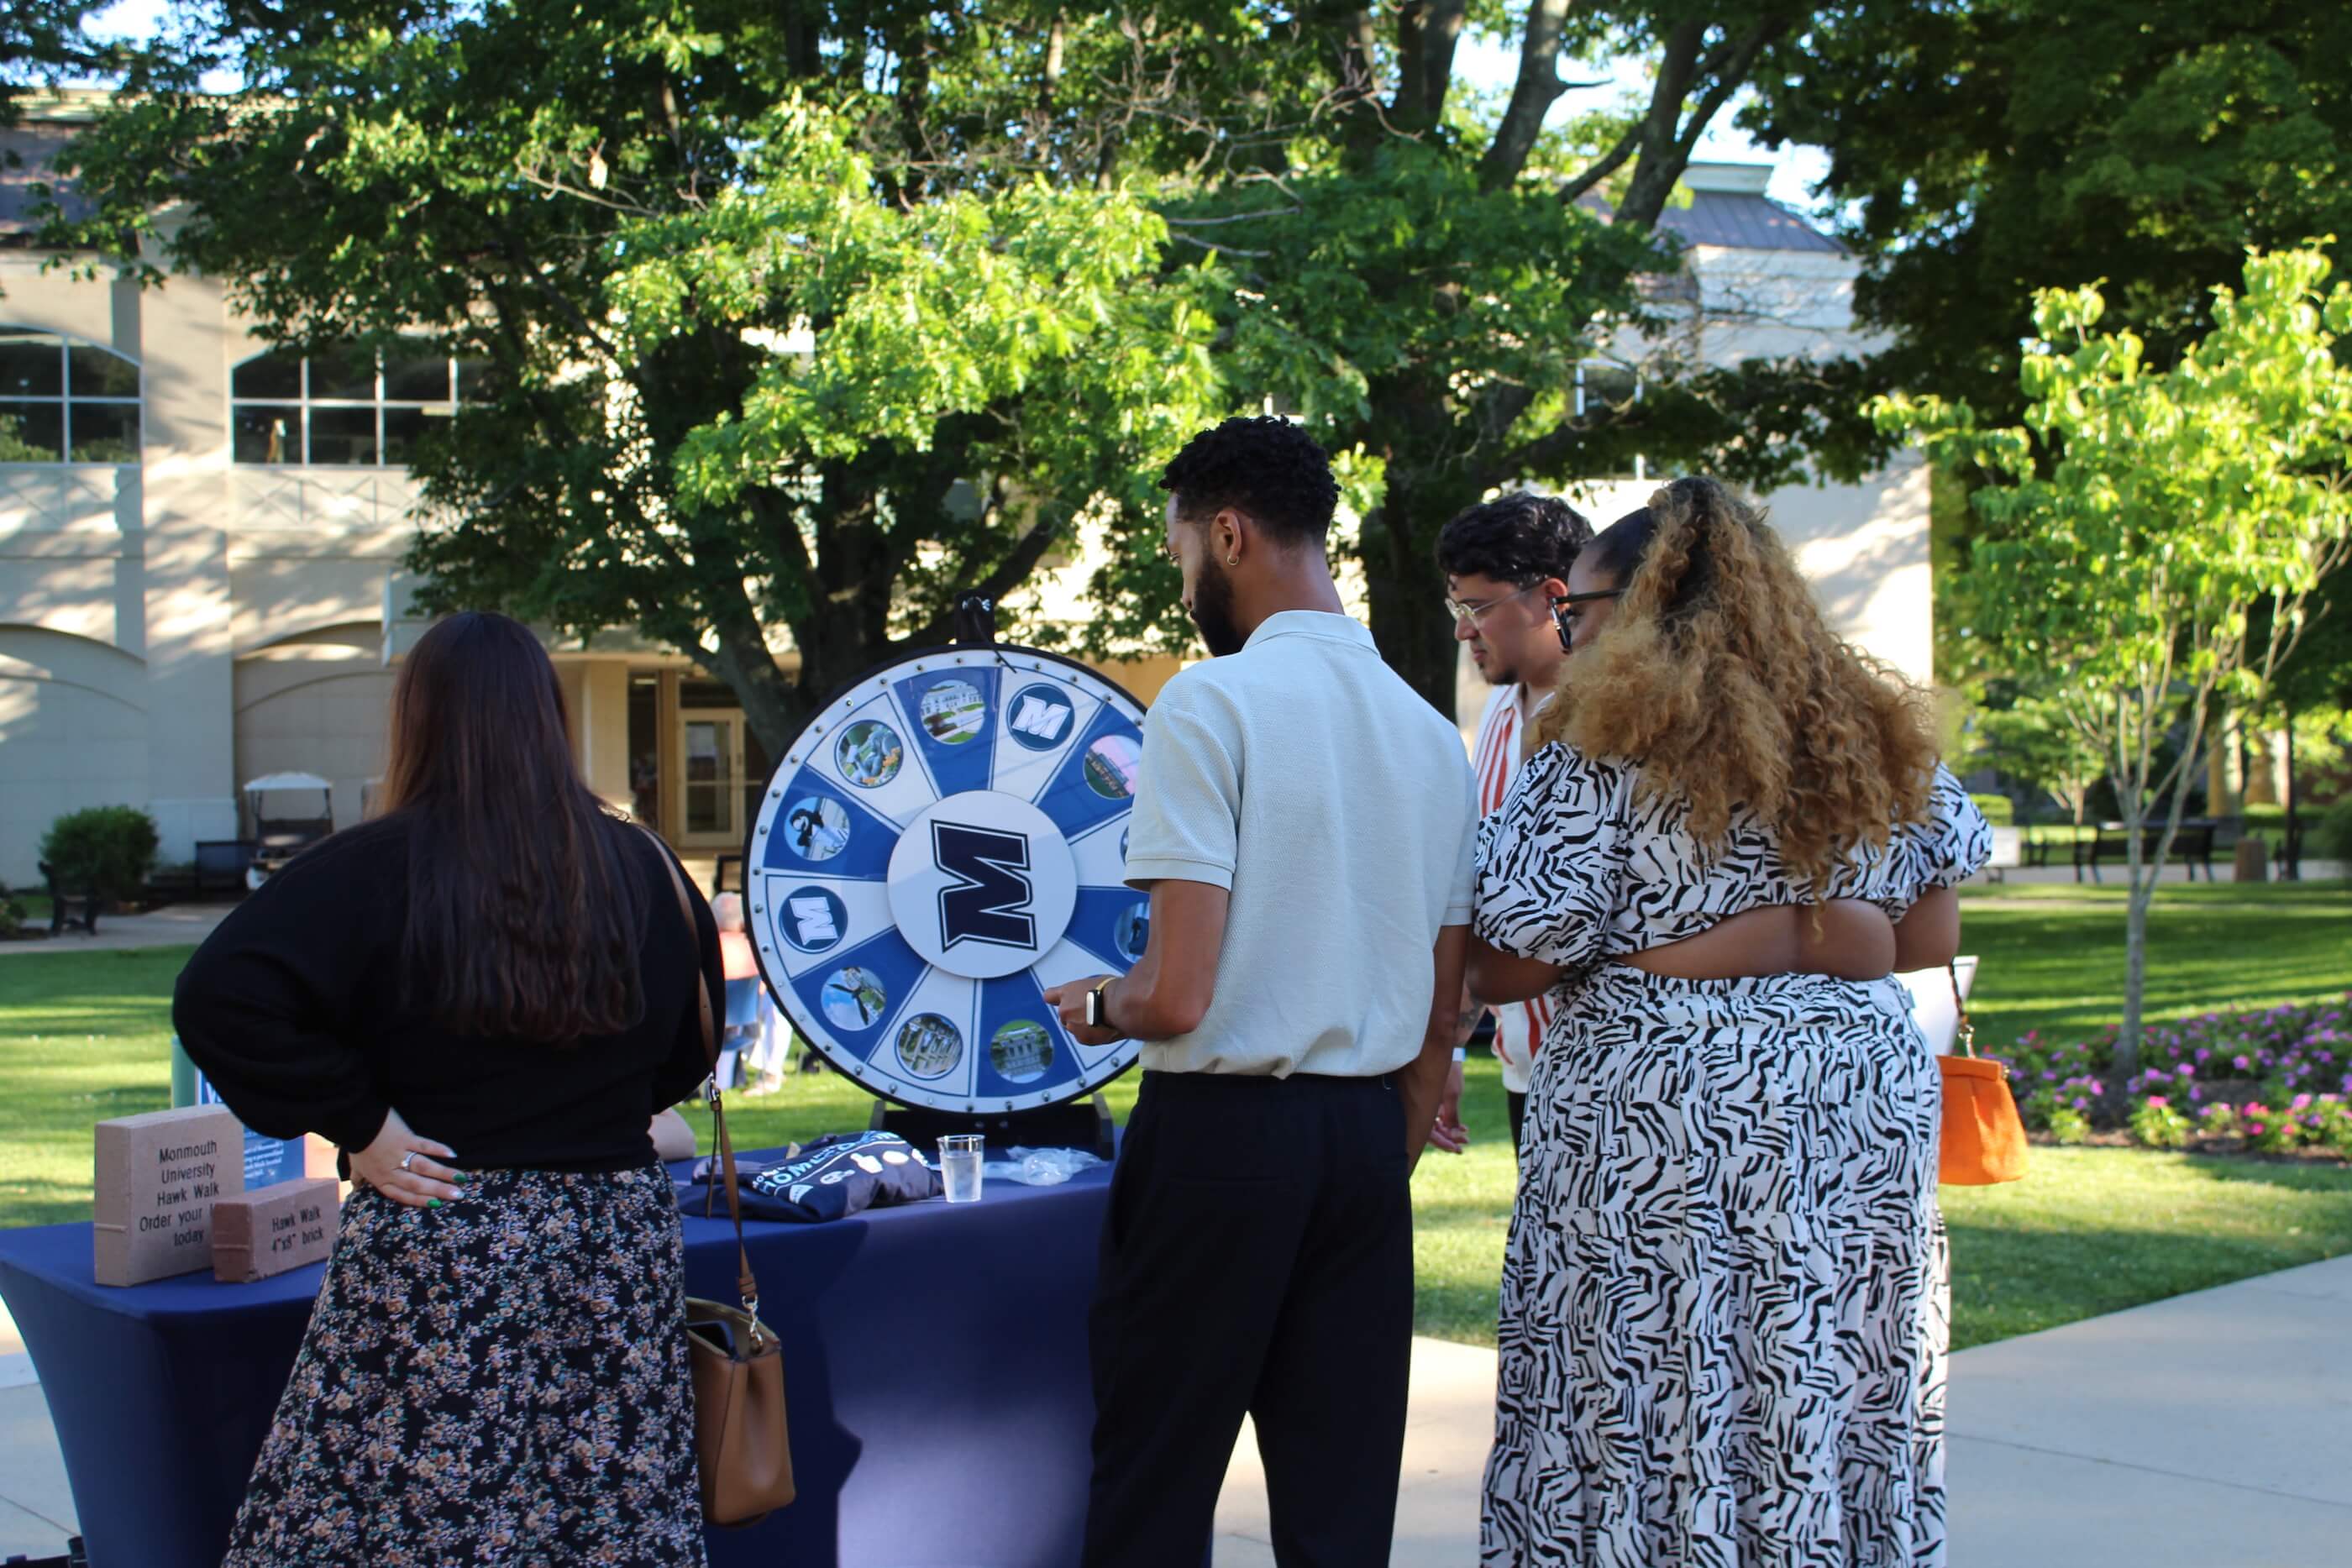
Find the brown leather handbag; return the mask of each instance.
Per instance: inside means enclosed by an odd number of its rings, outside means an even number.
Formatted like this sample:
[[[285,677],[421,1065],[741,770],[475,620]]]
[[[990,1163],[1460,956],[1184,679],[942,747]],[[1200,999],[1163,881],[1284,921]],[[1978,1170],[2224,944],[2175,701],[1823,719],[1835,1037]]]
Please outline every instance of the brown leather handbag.
[[[1948,966],[1958,1017],[1957,1042],[1960,1054],[1937,1056],[1937,1062],[1943,1081],[1938,1181],[1949,1185],[1992,1185],[2019,1180],[2025,1175],[2026,1137],[2002,1064],[1975,1055],[1974,1032],[1959,988],[1956,966]]]
[[[707,1522],[728,1526],[750,1526],[793,1500],[795,1494],[789,1448],[785,1388],[780,1345],[774,1334],[758,1317],[758,1288],[743,1240],[738,1174],[716,1078],[717,1032],[709,991],[698,975],[695,988],[703,1044],[714,1075],[705,1084],[726,1196],[738,1242],[740,1309],[719,1301],[687,1298],[686,1328],[696,1413],[696,1432],[702,1511]],[[660,853],[682,914],[698,949],[698,931],[681,875],[665,847]]]

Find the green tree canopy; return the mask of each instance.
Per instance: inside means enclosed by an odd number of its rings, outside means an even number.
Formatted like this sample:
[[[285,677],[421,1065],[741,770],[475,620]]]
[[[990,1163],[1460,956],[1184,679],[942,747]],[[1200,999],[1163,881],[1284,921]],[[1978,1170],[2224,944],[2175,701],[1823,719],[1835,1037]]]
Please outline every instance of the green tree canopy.
[[[2292,648],[2315,586],[2352,551],[2352,492],[2344,465],[2352,437],[2352,374],[2336,350],[2352,322],[2352,287],[2326,285],[2331,265],[2315,249],[2250,256],[2242,289],[2216,288],[2210,307],[2214,326],[2165,370],[2151,367],[2144,340],[2132,329],[2101,329],[2105,301],[2099,289],[2043,290],[2034,298],[2035,337],[2017,367],[2026,410],[2022,426],[1981,423],[1969,406],[1932,397],[1881,399],[1874,414],[1892,434],[1922,441],[1941,462],[1971,464],[1992,479],[1971,497],[1986,531],[1969,570],[1984,575],[1978,630],[2013,671],[2033,672],[2027,694],[2056,707],[2105,761],[2121,806],[2130,847],[2126,986],[2118,1071],[2126,1078],[2137,1064],[2147,920],[2157,876],[2208,755],[2217,699],[2257,706]],[[2157,855],[2141,856],[2140,831],[2159,821]],[[2185,739],[2166,761],[2166,737],[2178,729]],[[2266,607],[2254,637],[2248,606]]]
[[[2212,325],[2212,287],[2236,278],[2246,248],[2286,249],[2322,240],[2341,263],[2336,238],[2352,238],[2351,8],[2320,0],[2217,5],[2200,0],[1926,0],[1919,4],[1859,9],[1840,27],[1820,30],[1808,56],[1775,55],[1762,61],[1741,122],[1769,145],[1787,140],[1825,147],[1831,162],[1820,193],[1848,214],[1843,235],[1865,259],[1854,298],[1857,321],[1891,340],[1863,371],[1873,391],[1937,392],[2002,422],[2020,418],[2025,401],[2013,372],[2016,344],[2033,335],[2032,291],[2100,285],[2108,324],[2137,334],[2151,366],[2167,366]],[[1777,402],[1808,404],[1807,388],[1790,383],[1762,392]],[[1812,402],[1830,425],[1850,417],[1857,403]],[[1823,448],[1853,452],[1859,444],[1841,434]]]
[[[1297,26],[1321,38],[1306,58],[1332,62],[1318,113],[1290,130],[1283,146],[1160,172],[1161,204],[1180,247],[1211,250],[1232,286],[1220,299],[1220,360],[1229,386],[1276,397],[1335,451],[1357,455],[1364,506],[1360,540],[1373,632],[1386,658],[1441,711],[1453,713],[1456,647],[1433,590],[1431,554],[1444,521],[1496,489],[1622,473],[1637,452],[1665,462],[1697,460],[1732,477],[1769,483],[1796,470],[1822,424],[1793,402],[1768,410],[1748,399],[1752,370],[1672,376],[1632,396],[1578,395],[1577,371],[1625,328],[1663,329],[1675,316],[1644,285],[1680,265],[1658,225],[1701,137],[1766,61],[1802,57],[1821,32],[1850,25],[1843,7],[1803,13],[1769,5],[1634,5],[1588,10],[1536,0],[1523,8],[1435,4],[1302,14]],[[1630,55],[1655,63],[1648,97],[1544,128],[1578,61]],[[1514,50],[1513,86],[1498,103],[1479,103],[1456,82],[1459,39],[1477,30]]]
[[[1654,232],[1699,138],[1757,71],[1863,14],[1678,3],[1576,11],[1562,0],[1318,9],[1192,0],[1079,13],[1037,0],[940,10],[839,0],[619,0],[588,8],[542,0],[239,1],[195,13],[191,44],[141,63],[124,99],[79,146],[80,183],[103,207],[79,238],[147,234],[174,263],[222,278],[263,334],[295,346],[425,332],[486,369],[474,398],[419,461],[432,513],[417,554],[436,603],[493,602],[571,629],[635,625],[722,674],[771,748],[841,681],[899,647],[938,637],[957,588],[1007,591],[1088,527],[1112,543],[1089,643],[1186,637],[1146,480],[1189,428],[1270,399],[1298,411],[1339,460],[1360,510],[1374,631],[1390,660],[1450,713],[1454,651],[1433,591],[1430,545],[1445,517],[1496,486],[1609,472],[1629,453],[1723,452],[1760,476],[1797,461],[1813,425],[1728,392],[1577,402],[1575,365],[1618,326],[1645,319],[1641,277],[1675,266]],[[1657,63],[1654,91],[1545,130],[1578,59],[1633,52]],[[1455,84],[1460,40],[1477,30],[1517,51],[1508,95],[1482,101]],[[193,90],[208,67],[246,84],[224,98]]]
[[[837,685],[900,644],[942,642],[958,589],[1001,594],[1022,582],[1087,511],[1150,506],[1140,476],[1212,408],[1195,278],[1160,271],[1160,221],[1129,196],[1028,177],[933,183],[863,152],[887,105],[859,90],[818,98],[804,33],[766,6],[623,0],[588,9],[541,0],[384,2],[352,6],[237,7],[216,20],[213,53],[152,67],[77,151],[83,190],[105,204],[96,230],[133,224],[157,233],[173,262],[221,278],[265,334],[297,346],[425,333],[484,369],[448,431],[416,460],[429,507],[415,563],[432,575],[428,603],[495,602],[569,630],[635,625],[727,679],[771,751]],[[226,97],[190,90],[195,69],[226,59],[247,85]],[[771,650],[782,627],[800,658],[789,675]]]

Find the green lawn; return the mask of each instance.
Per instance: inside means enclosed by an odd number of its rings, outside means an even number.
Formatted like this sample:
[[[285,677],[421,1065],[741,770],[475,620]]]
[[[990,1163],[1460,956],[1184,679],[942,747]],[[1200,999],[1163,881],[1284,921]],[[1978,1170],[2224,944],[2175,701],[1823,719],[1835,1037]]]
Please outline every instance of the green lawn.
[[[2151,915],[2146,998],[2150,1018],[2172,1017],[2232,1007],[2319,999],[2352,990],[2352,885],[2343,882],[2252,884],[2164,884]],[[2028,1029],[2088,1039],[2118,1019],[2124,967],[2125,894],[2112,880],[2107,885],[2023,884],[1971,890],[1963,896],[1963,948],[1982,960],[1972,1009],[1982,1047],[1998,1051]]]
[[[2352,1168],[2340,1165],[2285,1165],[2113,1149],[2036,1146],[2026,1180],[1993,1188],[1944,1188],[1943,1200],[1953,1243],[1954,1348],[1992,1341],[2276,1270],[2352,1252]],[[1515,1179],[1497,1068],[1486,1061],[1472,1062],[1464,1115],[1477,1143],[1464,1156],[1426,1155],[1415,1180],[1418,1331],[1436,1337],[1494,1343],[1498,1279]]]
[[[96,1122],[169,1105],[169,1001],[172,984],[191,948],[111,952],[0,955],[0,1225],[25,1225],[89,1218],[91,1192],[91,1127]]]
[[[91,1125],[98,1121],[169,1105],[170,989],[191,948],[0,955],[0,1227],[88,1218],[90,1201]],[[875,1102],[844,1078],[825,1073],[789,1076],[783,1092],[755,1099],[730,1096],[730,1130],[739,1149],[772,1146],[866,1125]],[[1108,1091],[1114,1113],[1123,1121],[1133,1102],[1138,1078],[1130,1072]],[[699,1141],[709,1146],[707,1115],[694,1115]]]
[[[1972,1344],[2352,1250],[2352,1166],[2263,1164],[2109,1149],[2034,1149],[2030,1179],[2008,1187],[1946,1191],[1954,1241],[1956,1343]],[[88,1215],[91,1123],[167,1103],[168,989],[186,950],[0,956],[0,1224],[44,1223]],[[2153,922],[2149,994],[2151,1017],[2337,995],[2352,988],[2352,890],[2342,884],[2254,887],[2166,886]],[[2026,1029],[2089,1033],[2113,1020],[2121,976],[2122,892],[2067,885],[1982,890],[1967,895],[1965,946],[1984,959],[1975,1006],[1985,1044],[1996,1050]],[[1514,1178],[1496,1067],[1473,1061],[1464,1115],[1478,1143],[1465,1156],[1429,1155],[1415,1180],[1420,1329],[1444,1337],[1491,1343],[1501,1256]],[[794,1075],[780,1095],[734,1103],[730,1116],[739,1147],[760,1147],[866,1124],[872,1102],[842,1078]],[[1133,1074],[1112,1087],[1113,1108],[1123,1119],[1135,1093]]]

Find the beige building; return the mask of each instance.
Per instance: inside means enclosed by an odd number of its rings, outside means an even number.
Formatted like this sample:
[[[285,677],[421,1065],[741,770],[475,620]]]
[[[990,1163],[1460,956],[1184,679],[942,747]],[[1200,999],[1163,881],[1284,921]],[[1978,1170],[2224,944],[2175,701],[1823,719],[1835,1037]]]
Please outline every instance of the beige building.
[[[391,664],[417,628],[399,618],[415,490],[403,461],[409,442],[467,395],[469,368],[427,352],[373,361],[276,354],[250,335],[214,281],[181,275],[157,289],[74,277],[29,246],[28,190],[90,110],[88,98],[42,99],[0,141],[19,162],[0,171],[0,883],[33,883],[38,839],[57,815],[85,805],[142,805],[159,824],[165,863],[188,862],[197,841],[241,837],[240,785],[258,776],[297,770],[331,779],[336,823],[359,821],[382,765]],[[575,716],[576,744],[593,788],[654,823],[679,847],[707,853],[740,845],[751,802],[769,767],[729,690],[679,655],[618,633],[551,648]],[[1843,624],[1884,656],[1922,676],[1929,672],[1925,474],[1906,466],[1873,485],[1773,498]],[[1759,205],[1788,225],[1784,252],[1698,243],[1692,264],[1703,292],[1746,268],[1777,280],[1784,321],[1748,313],[1721,352],[1749,352],[1759,342],[1839,346],[1853,264],[1761,197],[1760,184],[1716,215],[1760,223]],[[1030,590],[1031,607],[1054,619],[1082,616],[1083,554]],[[1177,665],[1160,659],[1106,670],[1147,701]],[[1638,501],[1647,486],[1632,479],[1587,497],[1599,517]],[[1712,186],[1703,184],[1692,214],[1709,214]]]

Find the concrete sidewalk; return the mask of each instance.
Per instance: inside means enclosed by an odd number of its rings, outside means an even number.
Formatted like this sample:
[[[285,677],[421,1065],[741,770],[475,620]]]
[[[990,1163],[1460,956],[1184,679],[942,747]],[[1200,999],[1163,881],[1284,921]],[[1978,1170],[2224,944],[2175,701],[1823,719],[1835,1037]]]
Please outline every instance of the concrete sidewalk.
[[[2074,1568],[2078,1564],[2163,1568],[2310,1568],[2352,1561],[2352,1257],[2273,1274],[1959,1354],[1953,1359],[1949,1461],[1951,1568]],[[1398,1568],[1461,1568],[1475,1563],[1479,1485],[1491,1425],[1496,1357],[1477,1349],[1423,1339],[1414,1343],[1413,1381],[1393,1563]],[[75,1529],[72,1502],[41,1393],[0,1316],[0,1554],[56,1555]],[[1215,1568],[1258,1568],[1274,1563],[1254,1438],[1244,1431],[1218,1513]]]
[[[2352,1562],[2352,1256],[2263,1277],[1964,1352],[1952,1358],[1948,1462],[1951,1568],[2313,1568]],[[1491,1429],[1495,1356],[1468,1347],[1417,1340],[1394,1568],[1463,1568],[1476,1562],[1480,1478]],[[1220,1505],[1214,1568],[1271,1568],[1263,1477],[1247,1431]]]
[[[17,955],[110,951],[201,944],[236,905],[228,904],[184,904],[168,905],[146,915],[101,915],[95,937],[71,928],[58,936],[37,940],[0,942],[0,960]]]

